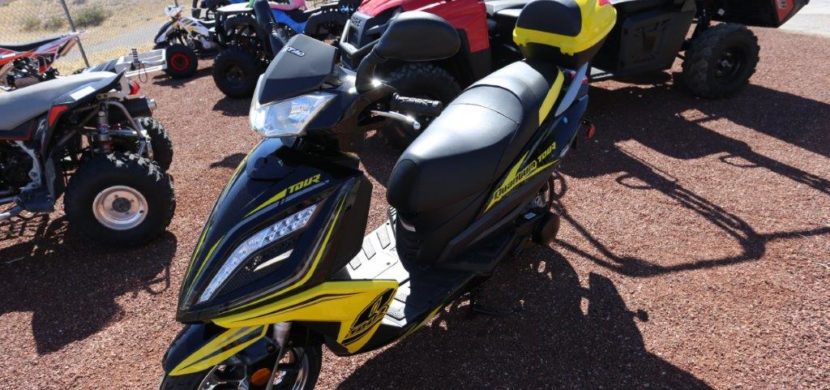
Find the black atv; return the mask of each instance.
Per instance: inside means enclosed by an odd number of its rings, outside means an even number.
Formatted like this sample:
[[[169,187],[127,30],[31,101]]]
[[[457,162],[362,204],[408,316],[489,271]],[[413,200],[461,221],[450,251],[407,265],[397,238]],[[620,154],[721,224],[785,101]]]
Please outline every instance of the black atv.
[[[296,34],[301,33],[320,40],[330,39],[339,35],[351,14],[357,7],[355,0],[341,0],[337,3],[327,4],[315,9],[306,11],[298,9],[288,11],[272,8],[266,0],[255,0],[252,8],[247,8],[241,3],[217,9],[217,36],[221,45],[226,48],[215,57],[213,69],[213,78],[218,88],[228,97],[239,98],[251,96],[259,76],[288,40]]]
[[[669,69],[677,57],[684,59],[680,82],[694,95],[707,98],[719,98],[729,96],[741,90],[755,72],[760,50],[756,36],[746,26],[778,27],[799,11],[810,0],[596,0],[600,3],[611,3],[617,11],[617,23],[592,63],[591,79],[595,81],[611,78],[625,78]],[[521,54],[513,41],[513,31],[520,11],[531,0],[484,0],[484,9],[471,5],[462,18],[448,20],[462,32],[463,49],[452,59],[431,63],[389,63],[381,72],[385,81],[399,89],[402,94],[442,100],[445,104],[464,87],[505,65],[521,58]],[[406,6],[382,0],[366,0],[353,16],[342,36],[340,44],[344,63],[356,66],[366,53],[366,48],[383,32],[389,19],[403,11]],[[421,132],[410,129],[386,129],[385,133],[393,143],[404,147]],[[437,12],[439,0],[433,3],[417,2],[425,12]],[[568,9],[563,9],[555,15],[547,16],[552,24],[559,17],[567,17]],[[459,7],[473,0],[455,0],[454,6]],[[429,118],[418,118],[420,123],[429,123]]]

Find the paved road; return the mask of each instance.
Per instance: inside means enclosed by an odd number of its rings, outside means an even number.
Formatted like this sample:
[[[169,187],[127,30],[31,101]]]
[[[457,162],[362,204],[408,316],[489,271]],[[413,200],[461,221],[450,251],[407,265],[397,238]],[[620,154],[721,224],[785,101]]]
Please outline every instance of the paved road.
[[[794,17],[783,26],[782,29],[806,33],[830,36],[830,0],[811,0],[809,4]]]

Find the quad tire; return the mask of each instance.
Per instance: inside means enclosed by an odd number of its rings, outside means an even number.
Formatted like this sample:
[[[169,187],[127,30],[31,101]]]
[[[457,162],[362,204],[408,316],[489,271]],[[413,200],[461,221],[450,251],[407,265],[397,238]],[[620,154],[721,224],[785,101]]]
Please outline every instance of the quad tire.
[[[161,234],[171,222],[176,205],[172,181],[153,161],[131,153],[113,153],[106,155],[94,155],[84,160],[79,168],[70,179],[64,199],[66,213],[70,224],[70,228],[84,235],[94,242],[121,247],[129,247],[143,245]]]
[[[165,71],[171,78],[178,79],[183,79],[192,77],[196,73],[198,66],[198,59],[194,50],[187,46],[179,44],[175,44],[167,46],[165,53],[167,66]]]
[[[745,25],[727,23],[717,25],[705,30],[691,41],[683,63],[682,80],[683,84],[696,96],[713,99],[734,95],[747,85],[751,76],[755,73],[759,57],[760,48],[756,37]]]
[[[150,117],[136,118],[147,132],[150,137],[153,154],[153,159],[164,172],[168,171],[172,163],[174,154],[172,141],[169,136],[169,134],[159,121]]]
[[[445,106],[461,93],[461,88],[455,78],[446,70],[434,64],[428,63],[406,63],[392,70],[386,77],[386,83],[394,87],[400,96],[423,98],[441,101]],[[384,136],[395,146],[402,149],[406,147],[426,128],[433,118],[416,116],[422,126],[420,131],[415,130],[405,124],[393,121],[386,128],[382,129]]]
[[[244,98],[252,96],[254,90],[259,76],[262,72],[263,68],[255,55],[247,51],[242,46],[232,46],[221,52],[216,56],[213,67],[213,78],[218,88],[227,96],[233,98]]]

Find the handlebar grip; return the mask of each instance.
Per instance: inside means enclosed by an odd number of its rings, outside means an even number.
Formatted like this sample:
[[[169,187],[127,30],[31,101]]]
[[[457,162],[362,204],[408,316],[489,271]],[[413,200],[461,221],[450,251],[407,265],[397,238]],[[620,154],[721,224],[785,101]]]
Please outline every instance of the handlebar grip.
[[[390,108],[395,111],[410,113],[415,115],[438,116],[444,109],[442,101],[401,96],[395,93],[390,104]]]

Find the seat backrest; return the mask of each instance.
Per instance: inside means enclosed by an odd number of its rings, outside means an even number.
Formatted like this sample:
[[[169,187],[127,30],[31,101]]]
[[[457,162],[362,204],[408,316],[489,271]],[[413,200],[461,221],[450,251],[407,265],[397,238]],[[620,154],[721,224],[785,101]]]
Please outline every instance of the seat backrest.
[[[599,49],[616,22],[616,11],[610,3],[597,0],[533,0],[524,7],[517,20],[513,34],[514,40],[527,60],[548,61],[558,65],[574,69],[590,61]]]

